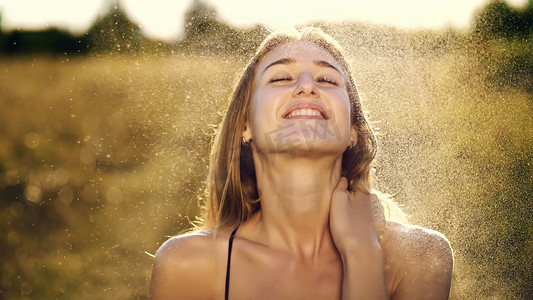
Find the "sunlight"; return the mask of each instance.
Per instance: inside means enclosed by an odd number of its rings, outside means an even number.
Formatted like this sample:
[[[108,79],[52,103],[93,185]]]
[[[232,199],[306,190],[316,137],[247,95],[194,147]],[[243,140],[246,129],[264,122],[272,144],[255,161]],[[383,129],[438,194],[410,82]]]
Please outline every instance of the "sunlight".
[[[320,1],[294,1],[276,0],[255,2],[234,0],[208,0],[207,2],[216,7],[222,20],[236,26],[247,26],[255,24],[262,24],[273,29],[316,21],[325,20],[337,22],[348,21],[359,21],[396,26],[402,28],[437,28],[451,27],[464,28],[470,25],[473,13],[487,2],[487,0],[443,0],[429,1],[419,0],[397,1],[393,0],[365,1],[335,0],[329,1],[327,7]],[[19,28],[62,27],[77,32],[82,32],[99,16],[106,12],[108,7],[116,2],[103,0],[74,2],[67,0],[33,1],[29,7],[27,1],[9,0],[0,0],[0,11],[4,28]],[[134,21],[139,24],[145,33],[149,36],[166,40],[175,40],[183,34],[183,13],[191,4],[193,0],[180,1],[158,0],[151,1],[133,0],[117,1]],[[513,6],[524,6],[528,0],[507,0]]]

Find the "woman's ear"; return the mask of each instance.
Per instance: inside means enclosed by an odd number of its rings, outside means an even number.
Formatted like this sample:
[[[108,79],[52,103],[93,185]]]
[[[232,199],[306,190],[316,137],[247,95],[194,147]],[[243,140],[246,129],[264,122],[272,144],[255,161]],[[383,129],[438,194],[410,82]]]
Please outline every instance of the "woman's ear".
[[[242,137],[243,141],[247,143],[251,140],[253,135],[252,134],[251,125],[250,127],[249,122],[246,122],[244,128],[242,135]]]
[[[358,130],[356,126],[352,125],[350,131],[350,141],[349,146],[350,148],[354,148],[358,141]]]

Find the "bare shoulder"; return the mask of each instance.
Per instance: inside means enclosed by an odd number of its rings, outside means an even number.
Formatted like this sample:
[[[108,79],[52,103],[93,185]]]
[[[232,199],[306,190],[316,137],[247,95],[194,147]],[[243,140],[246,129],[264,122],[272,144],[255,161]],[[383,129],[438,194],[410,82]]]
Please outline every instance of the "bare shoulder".
[[[216,261],[218,256],[217,252],[217,240],[214,236],[213,230],[202,230],[170,238],[160,247],[155,256],[153,267],[150,294],[152,299],[180,299],[178,298],[203,299],[212,298],[214,292],[213,288],[216,281]]]
[[[453,259],[452,249],[449,241],[444,235],[436,231],[428,229],[423,227],[392,222],[387,222],[387,230],[391,239],[401,246],[402,254],[406,256],[413,256],[417,258],[423,257],[428,258],[447,260]]]
[[[446,237],[437,231],[431,230],[419,226],[407,225],[388,221],[386,234],[387,238],[387,243],[386,248],[389,249],[389,261],[393,261],[397,271],[397,286],[394,299],[447,299],[449,293],[453,268],[453,252],[450,243]]]
[[[155,261],[160,263],[163,262],[173,265],[174,264],[189,264],[195,260],[204,261],[205,255],[212,250],[213,242],[213,235],[212,230],[203,230],[172,237],[165,242],[158,250],[156,254]],[[186,260],[182,258],[189,258]]]

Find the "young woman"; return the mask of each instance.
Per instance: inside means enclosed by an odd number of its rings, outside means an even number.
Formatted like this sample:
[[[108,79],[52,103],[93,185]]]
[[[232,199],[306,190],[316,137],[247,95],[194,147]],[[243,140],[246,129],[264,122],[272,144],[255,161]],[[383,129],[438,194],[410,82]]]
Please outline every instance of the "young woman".
[[[235,91],[213,146],[208,184],[208,196],[203,228],[187,234],[171,238],[160,247],[155,258],[150,294],[155,299],[448,299],[453,263],[452,250],[446,238],[437,232],[393,221],[403,214],[394,203],[371,189],[371,165],[376,153],[376,142],[372,131],[362,111],[355,86],[338,43],[319,29],[307,28],[301,32],[287,31],[273,33],[264,41],[246,68]]]

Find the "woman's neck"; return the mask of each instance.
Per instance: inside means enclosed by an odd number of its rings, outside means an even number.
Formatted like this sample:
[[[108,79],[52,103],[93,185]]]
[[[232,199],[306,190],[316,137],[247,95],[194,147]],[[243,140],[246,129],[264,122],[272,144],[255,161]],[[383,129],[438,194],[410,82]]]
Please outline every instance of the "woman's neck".
[[[256,155],[255,160],[258,188],[260,192],[261,204],[261,211],[257,217],[257,224],[266,242],[273,246],[287,249],[308,258],[316,257],[321,250],[333,246],[329,229],[329,212],[331,195],[340,178],[342,156],[334,157],[330,156],[312,157],[296,157],[289,155],[275,155],[275,162],[269,157],[263,157]]]

